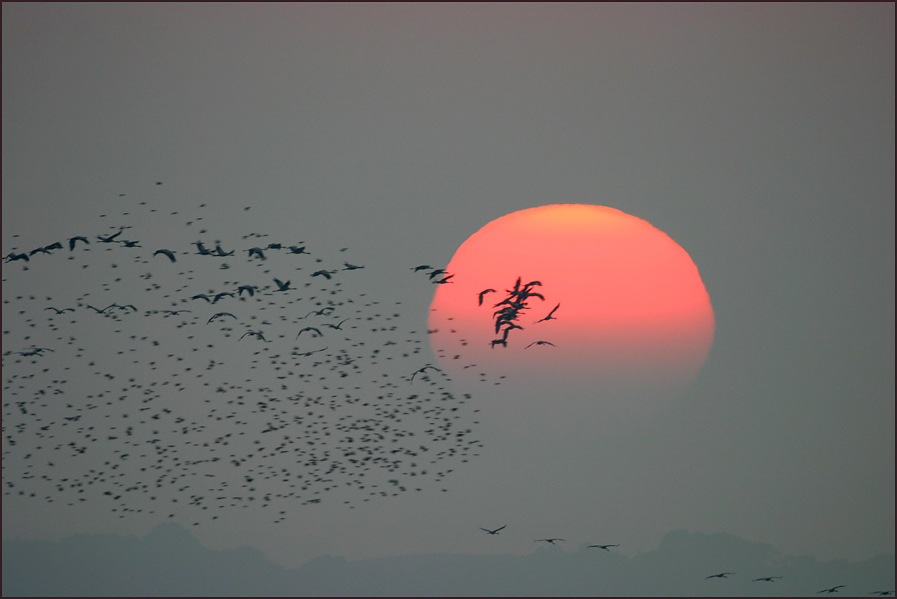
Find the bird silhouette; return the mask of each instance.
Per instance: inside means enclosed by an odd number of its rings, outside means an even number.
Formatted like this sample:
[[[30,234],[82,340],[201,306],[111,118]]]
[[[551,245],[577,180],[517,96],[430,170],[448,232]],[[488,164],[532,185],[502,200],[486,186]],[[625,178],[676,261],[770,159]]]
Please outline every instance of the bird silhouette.
[[[250,258],[254,255],[258,256],[261,260],[267,260],[262,249],[258,247],[254,247],[247,250],[248,254]]]
[[[428,364],[412,373],[411,378],[412,383],[416,374],[421,373],[421,374],[425,373],[427,369],[439,370],[439,369],[432,365]]]
[[[705,577],[705,579],[718,578],[726,578],[730,575],[734,575],[736,573],[730,572],[723,572],[716,574]]]
[[[47,307],[49,308],[45,308],[45,310],[51,310],[55,311],[56,314],[63,314],[68,311],[72,311],[76,310],[74,308],[70,308],[58,309],[54,307]]]
[[[508,525],[503,525],[503,526],[493,530],[481,527],[479,528],[487,533],[487,534],[492,535],[496,535]]]
[[[546,542],[554,546],[557,541],[565,541],[565,539],[559,538],[547,538],[543,539],[538,539],[533,542]]]
[[[117,233],[105,237],[103,236],[98,236],[98,240],[104,243],[114,243],[117,237],[121,235],[124,229],[120,229]]]
[[[70,251],[74,249],[77,241],[81,241],[87,244],[91,243],[86,237],[82,236],[75,236],[68,239]]]
[[[559,302],[549,313],[547,316],[535,322],[537,323],[550,320],[554,320],[556,319],[553,315],[555,311],[559,308],[560,304]]]
[[[552,343],[547,341],[541,340],[537,341],[535,341],[526,346],[525,350],[534,345],[549,345],[553,347],[557,347]]]
[[[313,275],[310,276],[322,276],[329,280],[329,279],[333,278],[330,272],[322,269],[317,271],[311,274]]]
[[[818,591],[817,594],[824,593],[834,593],[839,592],[839,588],[843,588],[847,585],[838,585],[829,588]]]
[[[329,323],[324,323],[320,326],[327,326],[337,330],[342,330],[342,324],[349,320],[348,317],[337,324],[336,325]]]
[[[757,578],[752,580],[753,582],[760,581],[772,582],[776,579],[782,578],[782,576],[768,576],[770,577],[765,577]]]
[[[618,544],[608,544],[606,545],[589,545],[588,548],[597,548],[602,549],[606,551],[610,551],[609,547],[617,547],[620,545]]]
[[[479,292],[478,297],[478,305],[482,306],[484,295],[488,293],[494,292],[497,290],[489,288]]]
[[[241,336],[239,340],[241,340],[248,335],[252,335],[265,342],[267,342],[267,340],[264,336],[262,332],[258,331],[248,331]]]
[[[308,326],[310,327],[305,327],[299,331],[298,335],[297,333],[297,339],[303,332],[308,331],[316,333],[318,337],[322,336],[322,334],[318,328],[312,327]]]
[[[237,317],[231,313],[227,312],[221,312],[214,314],[207,322],[207,324],[210,324],[213,320],[217,318],[221,318],[225,316],[229,316],[234,318],[236,319]]]
[[[285,291],[289,289],[290,289],[290,284],[291,282],[289,280],[284,282],[276,278],[273,279],[278,288],[277,291]]]
[[[171,250],[165,249],[160,249],[154,252],[153,256],[161,254],[169,258],[170,262],[177,262],[174,254]]]

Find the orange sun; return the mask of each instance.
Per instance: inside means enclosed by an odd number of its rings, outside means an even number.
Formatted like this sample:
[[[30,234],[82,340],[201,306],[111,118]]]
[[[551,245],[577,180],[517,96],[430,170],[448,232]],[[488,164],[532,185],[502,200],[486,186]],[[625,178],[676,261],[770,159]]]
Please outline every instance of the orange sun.
[[[646,221],[609,207],[564,203],[520,210],[488,223],[463,243],[445,269],[451,276],[436,289],[429,316],[430,342],[443,370],[458,381],[499,380],[525,387],[557,385],[560,381],[572,381],[599,392],[681,392],[692,381],[707,358],[712,343],[715,323],[712,306],[698,271],[688,254],[672,239]]]

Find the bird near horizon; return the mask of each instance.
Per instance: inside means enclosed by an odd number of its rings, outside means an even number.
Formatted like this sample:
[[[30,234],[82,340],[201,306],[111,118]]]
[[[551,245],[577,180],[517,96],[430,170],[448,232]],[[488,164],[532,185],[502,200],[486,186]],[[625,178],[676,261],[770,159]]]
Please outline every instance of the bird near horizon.
[[[589,545],[588,548],[595,548],[602,549],[609,552],[611,547],[616,547],[621,546],[618,544],[608,544],[604,545]]]

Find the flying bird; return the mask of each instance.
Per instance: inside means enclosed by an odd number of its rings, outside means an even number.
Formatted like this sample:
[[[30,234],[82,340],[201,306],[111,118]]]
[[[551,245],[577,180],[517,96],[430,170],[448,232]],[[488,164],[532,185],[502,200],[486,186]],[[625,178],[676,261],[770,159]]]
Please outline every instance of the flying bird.
[[[273,278],[274,282],[276,283],[278,287],[278,291],[285,291],[289,289],[290,287],[290,281],[286,281],[286,282],[280,280],[276,278]]]
[[[453,283],[453,281],[448,280],[455,276],[454,274],[450,274],[446,276],[439,280],[434,281],[435,284],[440,284]]]
[[[316,333],[318,337],[322,336],[322,334],[319,329],[313,327],[308,327],[301,329],[297,335],[297,339],[303,332],[308,331],[310,331]]]
[[[486,532],[487,534],[492,535],[496,535],[508,525],[503,526],[493,530],[488,529],[481,527],[479,528],[482,530]]]
[[[220,317],[229,316],[233,317],[236,319],[237,317],[231,313],[227,312],[221,312],[214,314],[207,322],[207,324],[209,324],[215,319]]]
[[[479,292],[478,297],[478,305],[482,306],[484,295],[491,292],[495,292],[497,290],[489,288]]]
[[[238,287],[238,294],[241,298],[244,291],[248,292],[250,297],[254,296],[254,294],[256,287],[249,285],[242,285]]]
[[[320,315],[318,316],[323,315],[335,309],[332,307],[327,307],[319,310],[314,310],[306,314],[304,318],[307,318],[310,314]]]
[[[242,340],[245,336],[250,335],[256,336],[257,338],[263,340],[261,341],[267,342],[267,338],[266,340],[262,332],[258,331],[248,331],[241,336],[239,340]]]
[[[30,261],[28,254],[22,253],[10,253],[3,259],[8,262],[17,260],[21,260]]]
[[[261,260],[267,260],[263,252],[262,248],[254,247],[247,250],[250,259],[253,255],[257,255]]]
[[[411,377],[411,381],[413,382],[414,376],[419,373],[424,373],[429,369],[439,370],[439,369],[432,365],[428,364],[412,373]],[[497,529],[500,530],[502,529]],[[493,534],[495,533],[490,533]]]
[[[565,541],[565,539],[557,538],[548,538],[544,539],[538,539],[533,542],[546,542],[554,546],[556,541]]]
[[[72,251],[76,245],[76,241],[81,241],[89,245],[89,240],[83,236],[74,236],[68,240],[69,244],[70,251]]]
[[[328,280],[332,278],[331,274],[329,271],[325,270],[322,269],[315,272],[310,276],[323,276]]]
[[[824,593],[834,593],[839,592],[839,588],[843,588],[847,585],[838,585],[833,587],[819,591],[818,590],[817,594]]]
[[[337,330],[342,330],[341,325],[345,322],[350,319],[346,318],[340,322],[336,325],[329,323],[323,323],[322,326],[327,326]]]
[[[171,262],[177,262],[174,254],[171,250],[165,249],[160,249],[154,252],[153,256],[161,254],[169,258]]]
[[[74,308],[69,308],[61,309],[61,310],[54,307],[47,307],[49,308],[45,308],[45,310],[54,310],[56,314],[63,314],[68,311],[74,311]]]
[[[771,576],[769,577],[764,577],[753,579],[754,582],[759,581],[774,582],[774,579],[782,578],[782,576]]]
[[[617,547],[620,545],[618,544],[608,544],[606,545],[589,545],[588,548],[597,548],[602,549],[606,551],[610,551],[609,547]]]
[[[115,238],[122,234],[123,230],[124,229],[120,229],[117,233],[105,237],[101,236],[98,236],[98,240],[105,243],[115,243]]]
[[[537,321],[536,322],[536,323],[544,321],[552,320],[556,319],[553,315],[555,311],[559,308],[560,304],[559,303],[556,307],[551,310],[547,316]]]
[[[730,575],[734,575],[736,573],[728,572],[724,572],[716,574],[705,577],[705,579],[718,578],[726,578]]]
[[[342,270],[352,270],[364,268],[364,266],[360,266],[351,264],[347,262],[344,262],[344,269]]]
[[[535,341],[526,346],[527,349],[533,345],[549,345],[555,347],[557,347],[552,343],[547,341],[542,340],[536,341]]]

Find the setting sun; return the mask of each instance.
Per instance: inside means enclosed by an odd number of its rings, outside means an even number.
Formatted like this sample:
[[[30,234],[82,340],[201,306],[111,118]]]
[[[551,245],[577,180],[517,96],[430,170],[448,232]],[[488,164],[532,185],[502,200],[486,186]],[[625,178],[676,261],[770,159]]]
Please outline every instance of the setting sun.
[[[483,370],[532,383],[565,377],[617,388],[655,386],[679,389],[691,382],[706,359],[713,340],[714,314],[698,270],[688,254],[674,240],[645,221],[610,207],[568,204],[543,206],[519,211],[489,222],[461,245],[445,270],[453,276],[438,287],[432,303],[429,322],[431,342],[443,368],[454,377],[467,381]],[[531,283],[523,299],[514,295],[515,283],[521,288]]]

